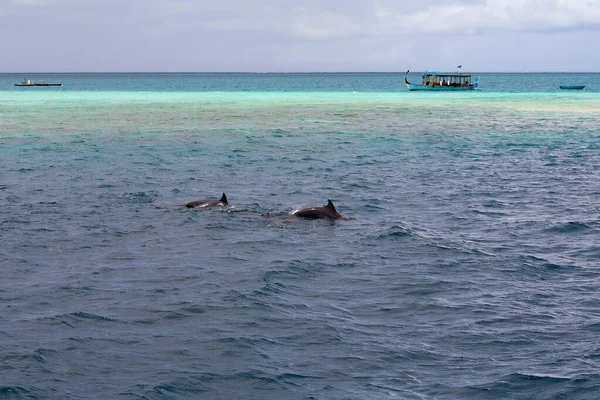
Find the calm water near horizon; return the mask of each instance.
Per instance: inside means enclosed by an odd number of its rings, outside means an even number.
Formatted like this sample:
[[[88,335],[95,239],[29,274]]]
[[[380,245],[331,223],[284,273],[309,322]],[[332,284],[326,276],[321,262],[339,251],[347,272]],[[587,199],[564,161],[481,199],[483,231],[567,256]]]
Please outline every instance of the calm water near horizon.
[[[361,92],[390,92],[407,91],[404,82],[405,71],[394,73],[212,73],[62,73],[57,74],[43,73],[0,73],[0,91],[48,90],[67,91],[105,91],[196,92],[200,91],[253,92],[336,92],[356,91]],[[484,73],[472,72],[473,76],[480,77],[480,91],[491,92],[556,92],[561,85],[586,85],[586,91],[600,91],[600,72],[591,73]],[[41,87],[29,88],[15,87],[14,84],[28,79],[37,82],[61,82],[62,87]],[[419,82],[423,73],[414,71],[409,74],[409,81]]]
[[[581,399],[595,398],[600,392],[600,244],[600,73],[480,74],[480,90],[467,93],[408,93],[403,83],[404,73],[318,74],[173,74],[0,74],[0,345],[0,399]],[[286,216],[299,207],[325,205],[330,198],[348,222],[289,220]],[[232,206],[226,209],[186,209],[189,200],[219,197],[225,191]],[[63,83],[61,87],[15,88],[22,79]],[[585,84],[586,91],[560,91],[560,84]]]

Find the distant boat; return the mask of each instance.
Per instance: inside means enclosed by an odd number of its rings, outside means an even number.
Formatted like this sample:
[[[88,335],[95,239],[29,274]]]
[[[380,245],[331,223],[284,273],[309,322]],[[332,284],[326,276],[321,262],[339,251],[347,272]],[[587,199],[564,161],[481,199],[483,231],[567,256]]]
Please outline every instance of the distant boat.
[[[60,86],[63,84],[59,83],[34,83],[33,81],[29,80],[23,80],[22,82],[18,83],[15,84],[15,86],[25,87],[34,86]]]
[[[560,85],[560,89],[565,90],[582,90],[587,86],[583,85]]]
[[[409,91],[423,90],[438,91],[451,91],[474,90],[478,87],[479,78],[476,78],[475,82],[472,81],[472,75],[468,74],[464,74],[459,72],[455,73],[424,72],[421,84],[415,84],[411,83],[407,80],[408,70],[405,75],[405,83]]]

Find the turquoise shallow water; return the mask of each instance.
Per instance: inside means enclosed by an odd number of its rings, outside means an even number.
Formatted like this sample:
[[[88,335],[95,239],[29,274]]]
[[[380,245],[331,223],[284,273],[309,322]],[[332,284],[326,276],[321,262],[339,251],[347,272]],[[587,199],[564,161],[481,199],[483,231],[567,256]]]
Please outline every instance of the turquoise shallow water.
[[[277,92],[203,92],[195,93],[175,92],[0,92],[1,134],[8,138],[21,135],[51,135],[56,138],[99,134],[119,137],[186,134],[199,131],[223,136],[256,135],[306,136],[312,133],[323,134],[333,133],[358,134],[363,136],[431,133],[440,132],[461,132],[468,135],[520,129],[527,133],[557,131],[573,128],[595,131],[597,124],[597,116],[600,109],[600,94],[580,92],[558,93],[412,93],[408,92],[388,93],[306,92],[293,93]]]
[[[156,76],[54,75],[46,80],[77,81],[80,88],[13,90],[4,74],[5,90],[0,91],[0,270],[0,397],[6,398],[303,399],[590,399],[600,391],[598,330],[600,273],[598,269],[600,97],[598,93],[532,89],[522,82],[582,80],[582,74],[530,75],[517,86],[512,75],[489,75],[487,89],[472,93],[412,93],[402,90],[344,90],[351,80],[358,87],[392,87],[393,74],[291,75],[185,75],[187,90],[174,90],[173,74]],[[329,198],[350,221],[290,221],[285,218],[295,207],[324,205]],[[225,210],[186,209],[183,204],[193,199],[218,196],[225,191],[233,207]],[[204,85],[221,91],[191,91]]]

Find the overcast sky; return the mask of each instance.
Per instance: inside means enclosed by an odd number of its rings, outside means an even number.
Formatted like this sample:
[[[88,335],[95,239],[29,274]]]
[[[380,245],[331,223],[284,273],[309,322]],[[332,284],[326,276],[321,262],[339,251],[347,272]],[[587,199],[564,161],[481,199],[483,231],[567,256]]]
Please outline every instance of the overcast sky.
[[[600,71],[600,0],[204,0],[0,0],[0,72],[302,72],[439,70],[452,70],[460,63],[466,71]]]

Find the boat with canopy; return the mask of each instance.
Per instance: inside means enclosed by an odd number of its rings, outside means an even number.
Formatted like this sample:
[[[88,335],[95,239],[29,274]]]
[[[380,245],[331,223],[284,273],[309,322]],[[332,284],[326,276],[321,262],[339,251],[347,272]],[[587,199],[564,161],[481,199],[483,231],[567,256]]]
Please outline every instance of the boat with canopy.
[[[452,91],[473,90],[477,89],[479,81],[478,76],[473,82],[472,75],[458,72],[453,73],[443,72],[424,72],[421,84],[410,83],[407,78],[410,71],[408,70],[405,75],[405,83],[409,91],[425,90],[436,91]]]

